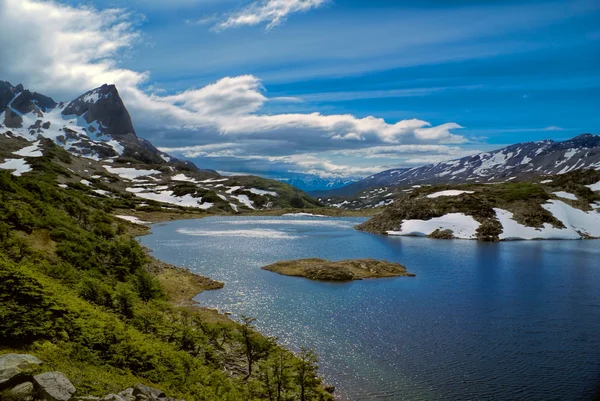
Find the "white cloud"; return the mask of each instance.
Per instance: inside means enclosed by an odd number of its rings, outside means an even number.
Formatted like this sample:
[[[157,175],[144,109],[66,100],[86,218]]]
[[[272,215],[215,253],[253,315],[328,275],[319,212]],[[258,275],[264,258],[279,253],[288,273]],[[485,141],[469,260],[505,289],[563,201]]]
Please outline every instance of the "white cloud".
[[[212,84],[172,95],[149,91],[149,73],[130,70],[118,66],[123,52],[133,47],[140,36],[133,23],[135,16],[121,9],[97,10],[90,7],[73,7],[50,1],[28,0],[0,0],[0,60],[0,77],[16,83],[22,82],[30,89],[62,99],[69,99],[107,82],[116,84],[141,136],[155,134],[163,145],[176,144],[175,148],[188,157],[256,157],[273,156],[271,162],[288,164],[304,171],[356,174],[362,172],[369,175],[375,167],[352,167],[345,163],[336,164],[323,158],[310,158],[305,155],[334,150],[365,148],[384,145],[435,145],[466,142],[466,138],[451,131],[462,127],[455,123],[433,126],[427,121],[411,119],[391,123],[373,116],[359,118],[352,115],[324,115],[317,112],[309,113],[265,114],[260,112],[268,101],[293,102],[299,100],[292,97],[269,97],[259,78],[249,75],[223,78]],[[304,2],[291,0],[254,3],[252,7],[264,20],[279,24],[287,14],[320,6],[324,1],[313,0]]]
[[[543,131],[563,131],[564,129],[560,127],[556,126],[549,126],[544,128],[543,127]]]
[[[217,25],[215,29],[220,30],[233,27],[258,25],[267,22],[267,29],[270,29],[280,24],[287,19],[288,15],[295,13],[308,11],[312,9],[317,8],[325,4],[328,0],[259,0],[250,4],[240,11],[232,15],[224,21]]]

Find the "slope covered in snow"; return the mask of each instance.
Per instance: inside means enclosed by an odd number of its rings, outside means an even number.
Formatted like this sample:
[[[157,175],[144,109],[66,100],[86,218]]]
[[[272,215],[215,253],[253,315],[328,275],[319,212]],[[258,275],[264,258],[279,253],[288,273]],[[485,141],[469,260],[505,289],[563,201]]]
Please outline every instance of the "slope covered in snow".
[[[326,203],[328,198],[343,197],[356,197],[369,190],[379,188],[409,187],[416,184],[450,184],[496,182],[504,182],[510,180],[526,180],[542,175],[560,175],[580,169],[593,169],[600,170],[600,135],[584,134],[563,142],[557,142],[550,140],[515,144],[495,151],[482,153],[454,160],[412,168],[401,168],[388,170],[365,178],[348,186],[327,191],[310,192],[311,194]],[[331,203],[339,203],[340,199],[333,199]]]
[[[593,191],[594,184],[600,177],[600,171],[588,170],[574,172],[539,182],[504,183],[492,185],[478,184],[462,185],[448,190],[448,186],[413,188],[373,218],[357,227],[361,230],[379,234],[429,236],[436,238],[478,239],[482,241],[548,239],[575,239],[600,238],[600,191]]]

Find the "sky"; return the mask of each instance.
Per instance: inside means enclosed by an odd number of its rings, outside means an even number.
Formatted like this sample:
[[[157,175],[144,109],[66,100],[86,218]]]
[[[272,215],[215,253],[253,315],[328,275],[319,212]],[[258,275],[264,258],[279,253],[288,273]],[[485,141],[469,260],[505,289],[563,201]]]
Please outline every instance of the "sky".
[[[276,178],[305,173],[325,178],[359,178],[391,168],[410,167],[457,158],[519,142],[547,139],[564,140],[582,133],[600,132],[600,2],[595,0],[548,1],[485,0],[130,0],[126,2],[111,0],[0,0],[0,79],[66,101],[105,83],[115,83],[131,115],[138,134],[170,154],[190,159],[200,167],[231,173],[252,173]]]

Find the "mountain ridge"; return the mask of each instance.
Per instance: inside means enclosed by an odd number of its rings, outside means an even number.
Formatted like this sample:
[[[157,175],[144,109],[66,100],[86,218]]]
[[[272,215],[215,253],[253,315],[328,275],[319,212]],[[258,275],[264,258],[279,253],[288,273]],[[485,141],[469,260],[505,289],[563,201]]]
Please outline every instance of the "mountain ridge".
[[[310,192],[311,196],[325,198],[351,196],[370,189],[409,186],[423,184],[455,184],[471,182],[496,182],[525,179],[536,176],[562,174],[580,169],[600,169],[600,135],[585,133],[564,141],[547,140],[514,144],[489,152],[484,152],[458,159],[411,168],[400,168],[387,170],[367,177],[355,183],[335,190],[327,191]]]

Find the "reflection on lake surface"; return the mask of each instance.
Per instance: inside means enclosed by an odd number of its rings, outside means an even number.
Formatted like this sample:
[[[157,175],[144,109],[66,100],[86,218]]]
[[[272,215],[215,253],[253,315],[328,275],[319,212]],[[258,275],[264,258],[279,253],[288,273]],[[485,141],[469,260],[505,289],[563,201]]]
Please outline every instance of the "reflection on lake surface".
[[[592,398],[600,371],[600,241],[544,241],[485,243],[376,236],[352,230],[363,218],[323,218],[305,217],[216,217],[154,225],[152,235],[140,238],[141,243],[153,249],[155,257],[227,283],[224,289],[200,294],[196,300],[206,306],[256,317],[260,332],[279,337],[279,342],[293,350],[306,345],[320,354],[322,374],[344,400],[478,400],[491,399],[568,400]],[[335,260],[369,257],[403,263],[418,277],[368,280],[341,284],[316,282],[260,270],[261,266],[280,260],[316,257]]]

